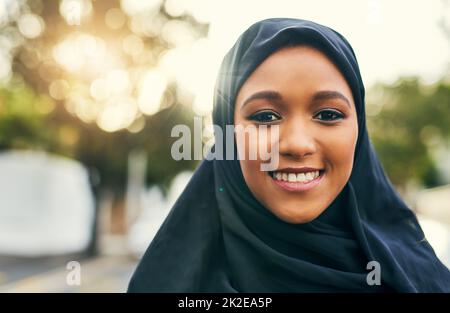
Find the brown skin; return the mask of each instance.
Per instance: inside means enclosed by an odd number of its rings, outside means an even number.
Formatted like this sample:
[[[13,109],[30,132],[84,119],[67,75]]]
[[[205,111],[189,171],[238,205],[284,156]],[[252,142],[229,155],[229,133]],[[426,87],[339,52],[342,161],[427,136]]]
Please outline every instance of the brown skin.
[[[263,205],[280,219],[290,223],[305,223],[314,220],[327,208],[343,189],[351,174],[358,131],[357,116],[351,90],[343,76],[337,68],[322,52],[307,46],[296,46],[281,49],[268,57],[252,74],[246,81],[237,95],[234,114],[235,126],[268,125],[269,133],[272,125],[279,125],[279,161],[276,169],[308,167],[325,170],[320,184],[309,190],[301,191],[288,191],[275,184],[271,176],[260,167],[263,162],[259,156],[257,160],[239,160],[246,183],[254,195]],[[248,156],[248,150],[263,145],[268,149],[273,143],[269,135],[267,140],[255,140],[247,145],[240,136],[236,136],[239,156]],[[281,95],[281,99],[268,95],[249,101],[243,105],[250,96],[261,91],[275,91]],[[338,97],[313,97],[319,91],[331,91],[341,93],[349,103]]]

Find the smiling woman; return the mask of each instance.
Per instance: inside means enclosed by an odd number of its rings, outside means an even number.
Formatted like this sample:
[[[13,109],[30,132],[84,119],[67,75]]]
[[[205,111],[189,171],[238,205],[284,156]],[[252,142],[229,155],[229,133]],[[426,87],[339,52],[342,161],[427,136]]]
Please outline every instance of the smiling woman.
[[[278,18],[260,21],[244,32],[224,59],[215,88],[213,121],[223,129],[231,125],[240,128],[260,126],[277,133],[278,161],[277,167],[268,171],[261,171],[262,158],[245,159],[249,150],[260,151],[260,147],[273,147],[273,138],[259,134],[255,141],[236,136],[232,159],[222,160],[206,158],[200,165],[147,250],[134,274],[129,286],[129,292],[443,292],[450,292],[450,272],[438,259],[426,239],[414,214],[399,197],[386,176],[370,142],[365,123],[365,91],[354,52],[344,37],[328,27],[304,20]],[[226,152],[229,147],[221,136],[224,132],[216,132],[216,148]]]
[[[281,219],[293,223],[302,223],[311,221],[326,209],[337,196],[349,179],[352,170],[354,153],[358,132],[357,115],[350,88],[336,66],[322,53],[305,45],[281,49],[269,56],[252,74],[245,82],[238,93],[234,116],[235,124],[245,127],[252,125],[279,125],[279,168],[269,173],[259,171],[261,160],[241,160],[240,164],[247,185],[260,202]],[[252,144],[246,145],[238,141],[243,137],[237,137],[238,147],[251,148]],[[252,145],[266,145],[270,147],[270,143],[256,141]],[[246,150],[239,153],[246,156]]]

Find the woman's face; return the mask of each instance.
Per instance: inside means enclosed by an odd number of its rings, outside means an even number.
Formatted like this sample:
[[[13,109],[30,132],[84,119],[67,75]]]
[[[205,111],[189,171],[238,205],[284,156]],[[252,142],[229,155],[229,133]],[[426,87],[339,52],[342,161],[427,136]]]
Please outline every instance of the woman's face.
[[[241,167],[246,183],[256,198],[268,209],[282,220],[292,223],[304,223],[314,220],[330,205],[344,187],[351,174],[355,147],[358,135],[357,116],[351,90],[343,76],[334,64],[321,52],[313,48],[305,46],[296,46],[282,49],[269,56],[252,74],[246,81],[237,95],[234,114],[235,126],[241,127],[267,125],[268,134],[265,139],[259,131],[256,140],[245,140],[245,136],[236,136],[237,144]],[[278,139],[278,164],[275,171],[261,171],[261,163],[268,163],[260,157],[249,158],[249,149],[268,149]],[[274,139],[274,125],[278,125],[279,137]]]

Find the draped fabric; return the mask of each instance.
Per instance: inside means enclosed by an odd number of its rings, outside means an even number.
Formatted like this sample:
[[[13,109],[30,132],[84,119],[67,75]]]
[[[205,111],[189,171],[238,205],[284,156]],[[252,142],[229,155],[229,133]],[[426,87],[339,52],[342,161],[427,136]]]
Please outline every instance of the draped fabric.
[[[233,160],[203,160],[148,248],[136,270],[129,285],[129,292],[450,292],[450,272],[438,259],[423,233],[414,214],[405,204],[396,192],[386,176],[371,144],[366,127],[364,101],[365,91],[355,54],[346,39],[334,30],[310,21],[296,19],[276,18],[264,20],[254,24],[241,35],[224,59],[216,83],[214,101],[213,122],[224,130],[226,125],[233,125],[235,99],[240,88],[256,67],[275,51],[289,45],[306,44],[322,51],[341,71],[352,91],[358,117],[358,135],[351,177],[342,191],[328,208],[315,220],[302,224],[291,224],[278,219],[252,195],[244,180],[235,148]],[[370,271],[366,264],[375,260],[380,268],[381,284],[368,284],[367,276]]]

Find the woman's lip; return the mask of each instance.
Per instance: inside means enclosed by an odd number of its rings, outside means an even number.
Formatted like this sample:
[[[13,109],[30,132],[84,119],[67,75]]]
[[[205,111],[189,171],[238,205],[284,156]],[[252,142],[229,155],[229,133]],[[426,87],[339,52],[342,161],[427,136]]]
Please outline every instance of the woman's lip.
[[[269,174],[268,174],[272,181],[278,186],[286,190],[291,191],[306,191],[311,189],[317,186],[322,180],[325,174],[325,171],[320,171],[320,175],[316,178],[306,183],[296,182],[289,182],[275,179]]]
[[[319,168],[306,167],[296,168],[295,168],[290,167],[286,168],[275,170],[277,172],[294,173],[304,173],[317,171],[321,171],[323,169]]]

